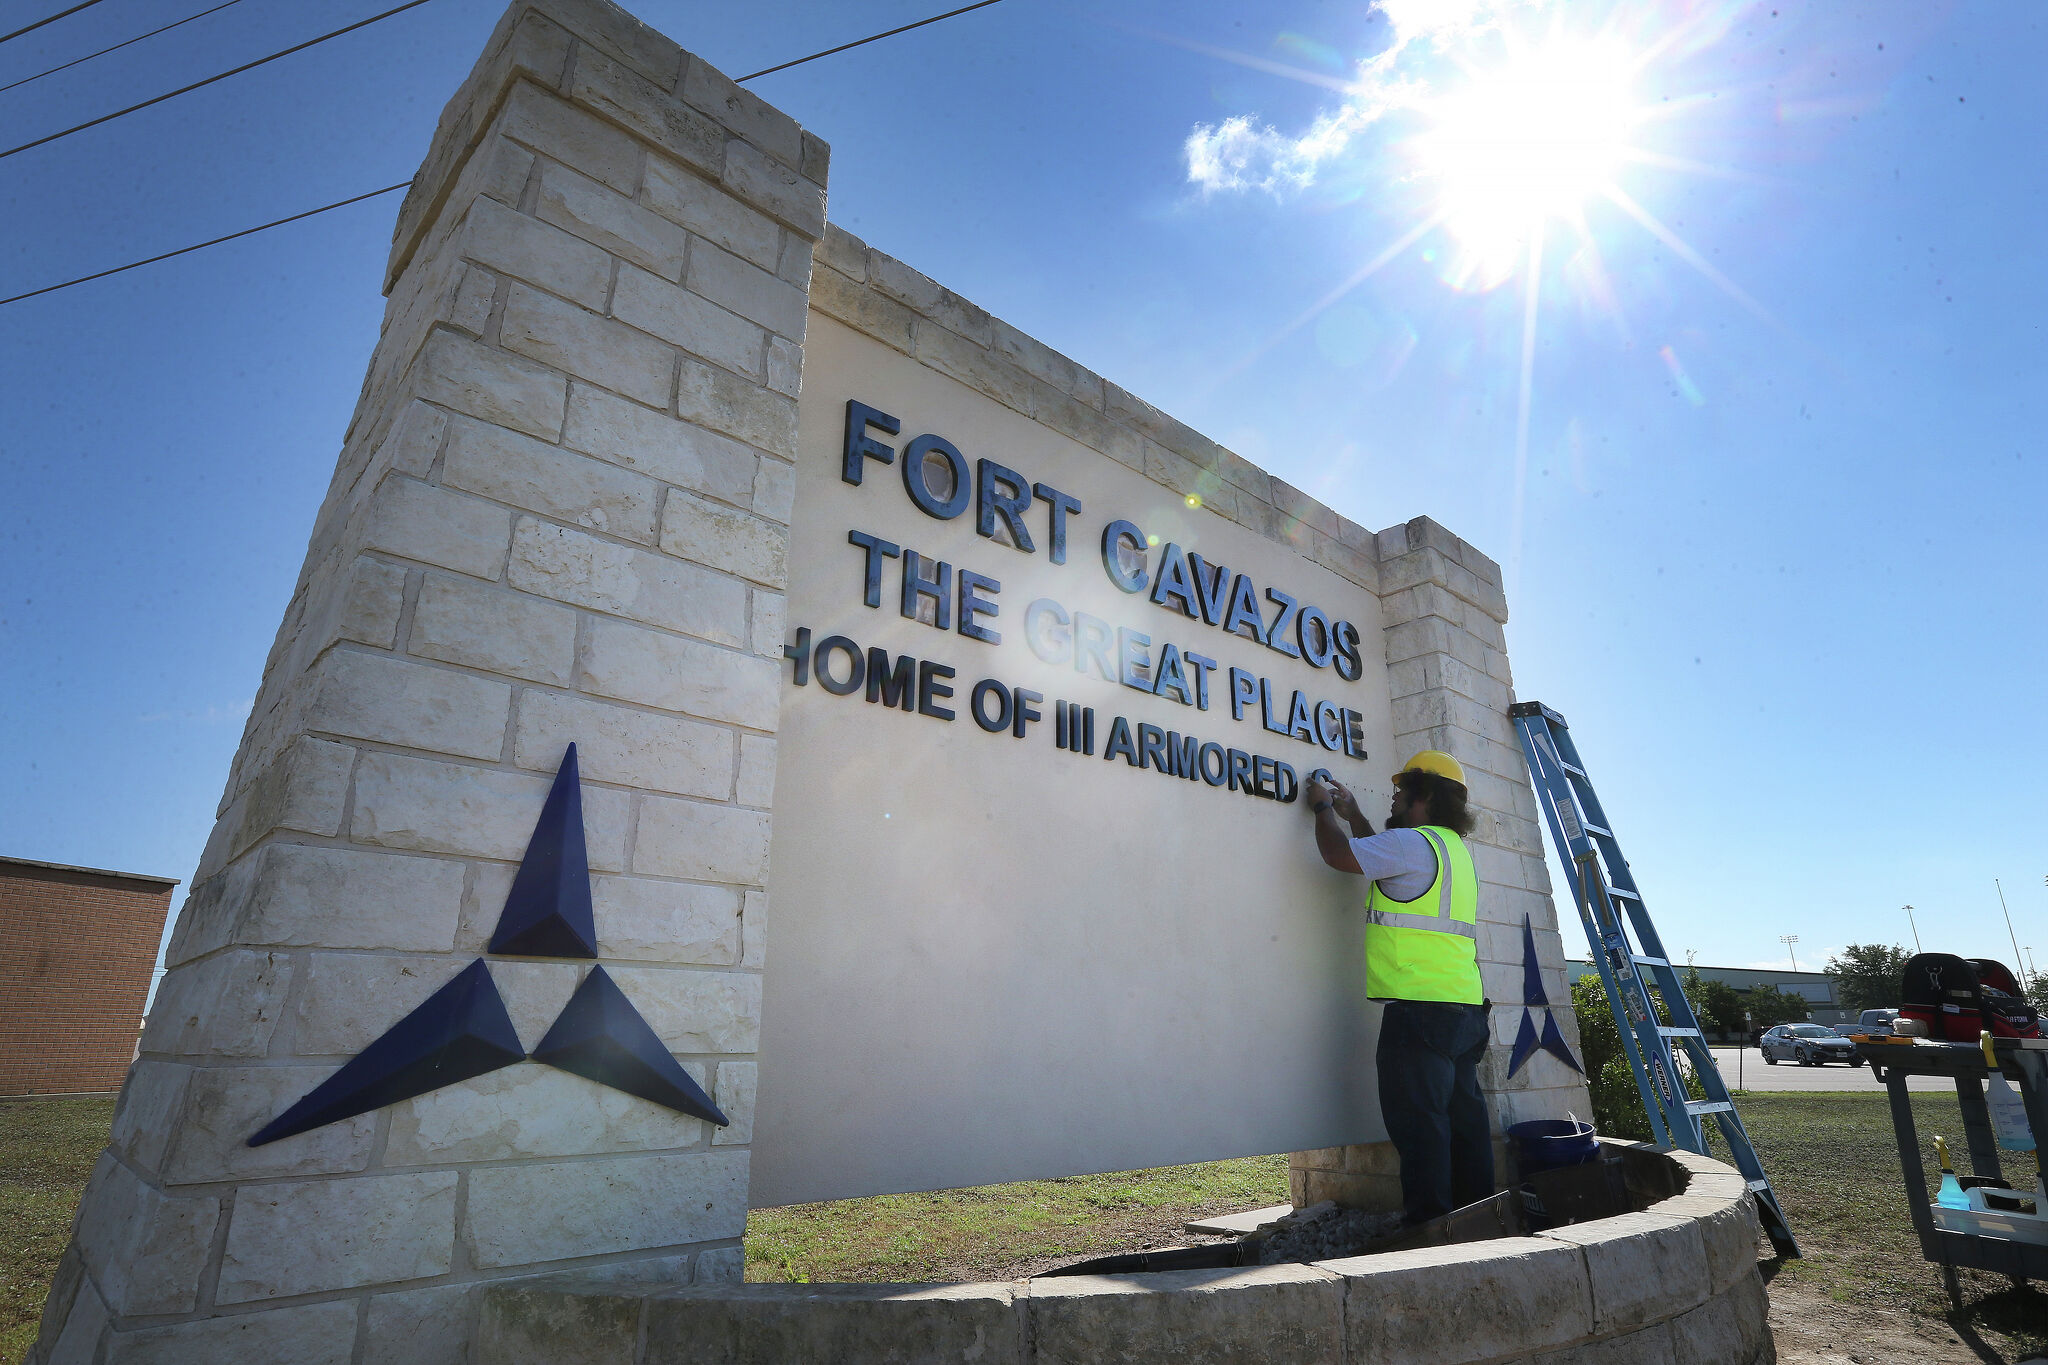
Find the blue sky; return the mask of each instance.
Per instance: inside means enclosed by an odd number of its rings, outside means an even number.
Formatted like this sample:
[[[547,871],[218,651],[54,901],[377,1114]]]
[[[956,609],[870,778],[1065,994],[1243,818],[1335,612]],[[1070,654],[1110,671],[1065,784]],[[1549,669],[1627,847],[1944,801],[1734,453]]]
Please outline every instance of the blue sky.
[[[2011,958],[1992,878],[2001,878],[2021,940],[2048,961],[2048,730],[2036,715],[2047,658],[2041,588],[2048,231],[2044,19],[2028,7],[1907,4],[1635,5],[1610,40],[1646,61],[1628,83],[1635,159],[1611,183],[1667,240],[1604,194],[1545,231],[1529,370],[1525,478],[1516,479],[1528,255],[1499,281],[1459,273],[1470,240],[1438,226],[1295,329],[1292,324],[1427,218],[1441,188],[1409,139],[1509,57],[1502,31],[1443,26],[1485,4],[1013,1],[752,84],[831,144],[834,220],[1372,527],[1427,513],[1507,564],[1517,691],[1565,712],[1670,947],[1716,965],[1783,963],[1786,933],[1807,967],[1850,941],[1912,942],[1900,905],[1914,904],[1926,947]],[[0,853],[190,877],[375,338],[394,196],[0,311]],[[494,0],[443,0],[178,100],[0,162],[0,298],[408,178],[500,10]],[[0,96],[8,145],[116,108],[377,12],[379,3],[242,1],[205,20]],[[931,0],[717,5],[641,0],[634,11],[735,76],[934,12]],[[0,48],[0,85],[205,7],[202,0],[111,0]],[[1552,38],[1550,7],[1527,3],[1506,19],[1520,48],[1548,52],[1602,27],[1586,5]],[[1190,180],[1189,137],[1244,156],[1237,175]],[[0,31],[63,7],[53,0],[7,0]],[[1299,138],[1336,126],[1341,147],[1308,157]]]

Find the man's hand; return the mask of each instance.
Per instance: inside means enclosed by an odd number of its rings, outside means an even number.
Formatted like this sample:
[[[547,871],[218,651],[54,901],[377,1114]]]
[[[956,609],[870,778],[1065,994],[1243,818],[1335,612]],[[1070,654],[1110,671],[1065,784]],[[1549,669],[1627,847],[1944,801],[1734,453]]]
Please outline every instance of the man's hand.
[[[1362,818],[1362,813],[1353,793],[1342,784],[1333,780],[1330,786],[1330,795],[1334,802],[1336,813],[1348,823],[1355,823]]]
[[[1318,850],[1327,865],[1337,870],[1357,874],[1361,872],[1349,846],[1347,833],[1338,816],[1347,804],[1354,813],[1357,809],[1356,803],[1347,790],[1333,779],[1327,784],[1319,779],[1311,779],[1303,786],[1307,803],[1315,821]]]
[[[1364,816],[1353,793],[1342,784],[1333,780],[1330,784],[1333,813],[1349,826],[1351,836],[1357,838],[1369,837],[1374,832],[1371,824]]]

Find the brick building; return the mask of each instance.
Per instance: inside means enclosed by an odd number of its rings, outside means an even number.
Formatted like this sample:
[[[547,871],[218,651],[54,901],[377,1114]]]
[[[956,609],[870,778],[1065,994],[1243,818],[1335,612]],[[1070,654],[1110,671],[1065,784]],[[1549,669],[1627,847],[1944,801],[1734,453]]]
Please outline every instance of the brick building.
[[[0,1095],[118,1090],[134,1054],[157,949],[175,879],[0,857]]]

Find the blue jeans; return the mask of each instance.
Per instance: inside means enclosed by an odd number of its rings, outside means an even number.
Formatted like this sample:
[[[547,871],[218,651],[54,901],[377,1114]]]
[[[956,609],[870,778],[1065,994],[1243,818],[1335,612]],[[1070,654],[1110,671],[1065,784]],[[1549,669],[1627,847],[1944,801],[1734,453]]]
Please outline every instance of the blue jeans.
[[[1487,1006],[1397,1000],[1386,1003],[1377,1047],[1377,1071],[1382,1114],[1399,1159],[1406,1222],[1417,1224],[1494,1194],[1492,1148],[1486,1107],[1478,1085],[1477,1068],[1490,1039]]]

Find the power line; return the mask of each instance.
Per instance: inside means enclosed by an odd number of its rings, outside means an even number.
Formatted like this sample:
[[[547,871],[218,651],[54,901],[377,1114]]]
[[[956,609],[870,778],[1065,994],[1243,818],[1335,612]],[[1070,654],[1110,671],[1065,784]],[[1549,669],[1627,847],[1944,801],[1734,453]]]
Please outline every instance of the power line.
[[[0,300],[2,306],[103,278],[142,266],[155,263],[294,222],[408,187],[413,182],[407,181],[342,200],[226,235],[95,273]],[[769,74],[888,37],[994,4],[1000,0],[981,0],[977,3],[923,20],[804,57],[737,79],[751,80],[759,76]],[[426,2],[426,0],[412,0],[412,2],[342,30],[272,56],[213,78],[199,84],[207,84],[264,62],[339,35]],[[133,108],[147,107],[147,104],[160,102],[184,91],[177,91]],[[0,154],[1,158],[38,144],[32,143]],[[116,113],[94,122],[103,122],[121,115]],[[65,135],[61,133],[41,141],[48,141]],[[80,129],[94,125],[85,123]],[[227,0],[227,3],[235,3],[239,0]],[[185,89],[199,88],[196,84]],[[131,108],[120,113],[133,112]],[[215,8],[226,8],[225,4]],[[193,18],[204,17],[196,14]]]
[[[349,33],[429,2],[429,0],[408,0],[408,2],[379,14],[170,92],[43,137],[0,151],[0,159],[46,144],[177,97]]]
[[[100,2],[100,0],[83,0],[83,2],[9,33],[0,36],[0,43],[6,42],[88,8]]]
[[[978,0],[978,2],[951,11],[854,41],[737,78],[735,83],[748,81],[905,32],[995,4],[1000,0]]]
[[[408,187],[412,181],[403,182],[209,240],[95,273],[0,300],[1,306],[92,281],[287,224]]]
[[[0,93],[7,91],[75,66],[199,19],[240,2],[240,0],[223,0],[223,2],[203,11],[129,39],[5,85],[0,85]]]

